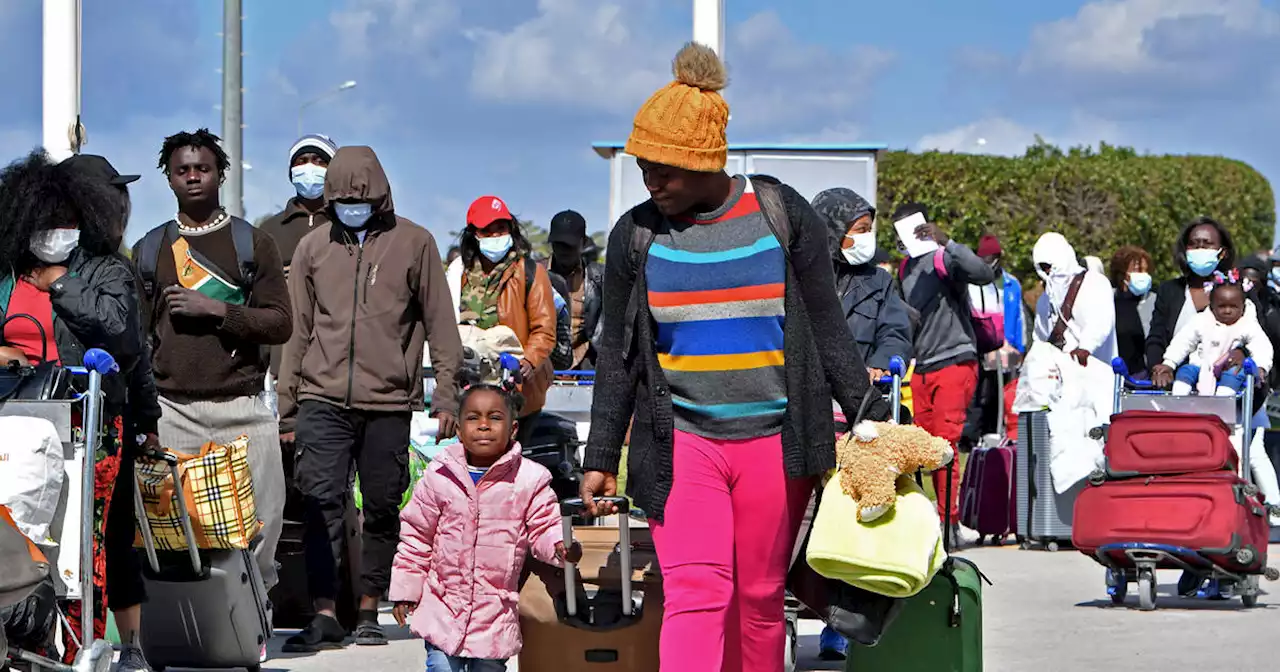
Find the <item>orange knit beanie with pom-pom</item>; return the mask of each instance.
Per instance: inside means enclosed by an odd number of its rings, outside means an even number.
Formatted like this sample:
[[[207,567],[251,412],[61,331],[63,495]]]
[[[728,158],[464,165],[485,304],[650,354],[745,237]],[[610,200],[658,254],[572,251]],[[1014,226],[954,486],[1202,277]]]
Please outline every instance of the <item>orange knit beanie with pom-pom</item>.
[[[673,61],[674,81],[656,92],[641,106],[634,119],[633,130],[624,148],[626,153],[649,162],[701,172],[716,172],[724,169],[727,158],[726,128],[729,115],[729,106],[719,92],[727,85],[727,73],[724,65],[712,48],[696,43],[687,43],[678,53]]]

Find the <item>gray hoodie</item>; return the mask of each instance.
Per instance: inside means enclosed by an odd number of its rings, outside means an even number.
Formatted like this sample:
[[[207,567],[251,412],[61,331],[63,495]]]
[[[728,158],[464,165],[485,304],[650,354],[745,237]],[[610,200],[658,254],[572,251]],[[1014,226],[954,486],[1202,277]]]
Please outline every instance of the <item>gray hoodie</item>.
[[[935,268],[935,252],[908,261],[903,267],[901,282],[904,297],[909,305],[920,313],[920,323],[915,334],[916,371],[923,373],[933,372],[953,364],[976,360],[977,354],[968,295],[968,284],[983,285],[991,283],[996,277],[994,270],[967,247],[953,240],[948,242],[941,252],[947,278],[940,277]]]

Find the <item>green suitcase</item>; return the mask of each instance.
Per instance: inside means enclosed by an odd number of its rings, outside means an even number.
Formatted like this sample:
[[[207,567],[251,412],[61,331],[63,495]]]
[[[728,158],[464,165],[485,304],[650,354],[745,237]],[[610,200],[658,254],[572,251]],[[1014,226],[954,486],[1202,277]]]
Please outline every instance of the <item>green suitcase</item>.
[[[849,642],[846,672],[979,672],[983,669],[982,654],[982,582],[987,580],[973,563],[966,559],[952,556],[922,592],[908,599],[895,620],[876,646],[865,647]]]

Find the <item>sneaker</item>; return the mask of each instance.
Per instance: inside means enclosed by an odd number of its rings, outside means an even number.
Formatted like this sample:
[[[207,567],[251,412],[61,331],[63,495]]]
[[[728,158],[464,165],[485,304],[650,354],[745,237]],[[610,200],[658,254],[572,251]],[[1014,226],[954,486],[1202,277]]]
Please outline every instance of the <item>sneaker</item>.
[[[310,653],[329,648],[338,648],[345,638],[345,631],[335,618],[318,613],[313,619],[303,630],[287,639],[282,646],[282,652],[289,653]]]
[[[268,656],[266,643],[265,642],[261,645],[260,650],[259,663],[266,663]]]
[[[842,661],[846,659],[848,642],[844,637],[829,627],[825,627],[821,634],[819,641],[820,650],[819,655],[819,660],[830,661]]]
[[[152,669],[147,662],[143,653],[139,647],[130,645],[123,645],[120,651],[119,658],[115,668],[116,672],[152,672]]]
[[[360,646],[380,646],[388,644],[388,640],[381,625],[375,622],[367,621],[357,624],[355,635],[355,643]]]

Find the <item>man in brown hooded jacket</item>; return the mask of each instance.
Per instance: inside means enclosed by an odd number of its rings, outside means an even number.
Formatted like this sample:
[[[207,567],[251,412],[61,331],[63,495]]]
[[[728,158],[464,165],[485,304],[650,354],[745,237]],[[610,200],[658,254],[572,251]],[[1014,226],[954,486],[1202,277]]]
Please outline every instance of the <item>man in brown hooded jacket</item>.
[[[427,341],[437,382],[430,409],[440,424],[440,439],[453,435],[457,421],[455,375],[462,361],[462,348],[438,248],[431,232],[395,214],[388,179],[374,152],[366,146],[339,148],[325,176],[324,195],[331,222],[316,227],[297,246],[289,278],[295,329],[284,350],[278,389],[283,443],[296,445],[295,480],[308,506],[305,537],[309,589],[318,613],[312,623],[285,643],[286,651],[310,651],[342,642],[344,633],[333,612],[338,586],[336,567],[343,540],[343,519],[353,463],[360,477],[364,514],[361,567],[362,596],[356,642],[363,645],[386,644],[386,638],[377,622],[378,601],[388,588],[399,531],[398,505],[408,484],[407,452],[411,413],[424,408],[423,349]]]

